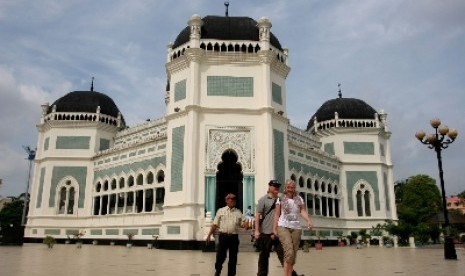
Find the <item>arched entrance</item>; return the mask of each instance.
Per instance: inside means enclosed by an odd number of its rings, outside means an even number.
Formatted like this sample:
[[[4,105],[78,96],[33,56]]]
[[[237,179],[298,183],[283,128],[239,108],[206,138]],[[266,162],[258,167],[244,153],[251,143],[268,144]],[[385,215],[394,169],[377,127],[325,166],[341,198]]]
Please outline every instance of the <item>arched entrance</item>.
[[[241,164],[237,163],[238,158],[234,151],[228,150],[222,154],[221,158],[221,162],[217,165],[216,182],[216,195],[215,199],[216,203],[216,210],[220,208],[225,206],[225,197],[228,193],[232,193],[237,196],[236,207],[242,210],[243,194],[243,177]]]

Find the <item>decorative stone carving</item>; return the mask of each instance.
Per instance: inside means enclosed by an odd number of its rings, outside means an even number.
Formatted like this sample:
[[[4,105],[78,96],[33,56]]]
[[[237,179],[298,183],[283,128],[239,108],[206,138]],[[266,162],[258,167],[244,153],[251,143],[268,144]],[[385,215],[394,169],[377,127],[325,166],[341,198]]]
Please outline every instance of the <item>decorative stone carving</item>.
[[[215,171],[218,164],[222,161],[221,157],[224,152],[228,150],[234,151],[238,157],[238,163],[241,164],[243,172],[250,172],[254,170],[253,164],[254,164],[254,152],[252,144],[252,133],[250,129],[242,128],[221,128],[217,129],[210,129],[208,133],[207,155],[206,170],[209,171]]]

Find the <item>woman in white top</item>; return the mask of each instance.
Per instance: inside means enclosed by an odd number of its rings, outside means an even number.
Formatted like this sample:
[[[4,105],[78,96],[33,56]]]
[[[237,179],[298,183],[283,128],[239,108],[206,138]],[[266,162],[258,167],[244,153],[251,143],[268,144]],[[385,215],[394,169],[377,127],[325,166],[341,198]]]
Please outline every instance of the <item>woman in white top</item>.
[[[313,226],[311,220],[307,212],[303,199],[297,194],[295,182],[292,180],[287,180],[285,186],[284,195],[278,198],[275,211],[273,232],[275,236],[278,236],[284,250],[284,276],[291,276],[296,259],[297,251],[299,247],[302,231],[302,227],[300,221],[301,216],[307,223],[306,227],[310,230]]]

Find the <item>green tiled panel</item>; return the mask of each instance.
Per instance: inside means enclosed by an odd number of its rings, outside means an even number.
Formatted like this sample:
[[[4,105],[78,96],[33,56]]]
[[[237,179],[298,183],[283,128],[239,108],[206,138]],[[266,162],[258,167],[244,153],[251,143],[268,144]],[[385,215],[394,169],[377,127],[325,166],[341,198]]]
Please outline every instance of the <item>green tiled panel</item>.
[[[46,152],[49,148],[49,143],[50,139],[51,138],[47,137],[44,142],[44,149]]]
[[[79,233],[79,230],[75,229],[65,229],[65,235],[72,237],[73,236],[78,233]]]
[[[334,143],[326,143],[328,144],[324,144],[324,151],[329,154],[334,155],[335,155]]]
[[[241,97],[253,97],[253,77],[242,77],[220,76],[207,76],[207,96],[218,96]]]
[[[108,235],[119,235],[119,229],[105,229],[105,234]]]
[[[171,171],[171,182],[170,191],[173,192],[182,191],[183,187],[183,182],[182,184],[183,176],[183,172],[184,150],[184,143],[185,127],[183,126],[172,129],[172,148]]]
[[[273,102],[277,103],[282,105],[282,97],[281,86],[278,85],[274,83],[272,83],[272,98]]]
[[[104,150],[109,149],[110,145],[110,140],[101,138],[100,141],[99,149],[100,151]]]
[[[327,171],[312,167],[306,164],[300,164],[302,163],[296,161],[288,160],[289,164],[289,170],[295,169],[297,171],[301,171],[305,174],[314,175],[318,174],[317,175],[321,177],[324,177],[336,180],[339,180],[339,175]]]
[[[90,232],[91,235],[102,235],[103,232],[102,229],[91,229]]]
[[[343,236],[343,230],[332,230],[332,235],[335,236],[339,236],[337,237]]]
[[[186,98],[186,80],[181,80],[183,81],[178,82],[175,84],[174,95],[174,100],[175,102]]]
[[[376,210],[380,210],[379,192],[378,183],[377,173],[374,171],[346,171],[347,187],[347,195],[349,210],[354,210],[354,204],[352,196],[352,192],[356,182],[362,179],[368,182],[372,188],[374,193],[374,201]]]
[[[41,207],[42,199],[43,190],[44,182],[45,172],[45,168],[41,168],[40,173],[39,187],[37,197],[36,208],[40,208]]]
[[[344,142],[344,153],[347,154],[367,155],[374,155],[374,143],[370,142]]]
[[[61,233],[60,229],[45,229],[44,232],[45,235],[60,235]]]
[[[274,171],[274,176],[280,183],[284,183],[285,181],[285,165],[284,144],[284,133],[278,130],[274,129],[273,130],[273,149]]]
[[[142,229],[142,235],[159,235],[159,228],[151,228],[149,229]]]
[[[180,226],[168,226],[167,229],[167,234],[171,234],[175,235],[180,234]]]
[[[52,175],[50,192],[49,203],[49,207],[55,207],[55,198],[56,188],[58,184],[63,178],[67,176],[71,176],[75,178],[78,183],[79,187],[79,192],[78,207],[83,209],[84,204],[86,185],[87,167],[63,167],[57,166],[53,168]]]
[[[387,174],[385,173],[383,173],[383,182],[384,186],[385,200],[385,206],[387,211],[390,211],[390,201],[388,185],[387,180]]]
[[[303,236],[316,236],[316,231],[314,230],[303,230]]]
[[[118,175],[122,173],[128,174],[131,170],[134,171],[138,171],[139,169],[143,169],[143,170],[147,169],[151,164],[153,166],[151,167],[156,167],[160,164],[166,165],[166,156],[160,156],[162,157],[157,157],[137,162],[133,162],[131,163],[110,168],[100,171],[95,172],[94,177],[94,182],[98,177],[104,178],[105,176]]]
[[[32,234],[36,235],[38,233],[37,229],[32,229]]]
[[[123,235],[131,234],[131,233],[135,235],[139,234],[138,233],[138,229],[123,229]]]
[[[56,142],[56,149],[89,149],[90,147],[90,136],[58,136]]]
[[[136,155],[136,151],[129,153],[129,157],[132,157]]]
[[[380,144],[380,154],[381,156],[385,156],[385,152],[384,145],[382,144]]]

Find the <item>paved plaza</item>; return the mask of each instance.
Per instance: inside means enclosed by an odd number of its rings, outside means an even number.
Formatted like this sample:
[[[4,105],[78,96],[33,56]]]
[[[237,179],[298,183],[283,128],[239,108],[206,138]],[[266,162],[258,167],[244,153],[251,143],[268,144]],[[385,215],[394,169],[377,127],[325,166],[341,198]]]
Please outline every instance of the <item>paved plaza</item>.
[[[200,251],[178,251],[151,249],[140,247],[127,248],[123,246],[106,246],[85,244],[80,250],[73,244],[58,244],[52,249],[48,249],[42,244],[26,244],[21,247],[6,246],[0,247],[0,275],[5,276],[22,275],[26,276],[75,275],[162,275],[172,276],[185,275],[189,276],[200,275],[214,275],[214,269],[215,253],[204,253]],[[312,249],[308,254],[299,250],[297,263],[295,267],[299,273],[303,273],[307,276],[312,275],[400,275],[465,275],[465,251],[462,244],[457,250],[458,260],[444,260],[442,248],[420,248],[416,249],[404,248],[385,248],[373,247],[358,249],[351,247],[326,247],[320,251]],[[238,258],[238,275],[256,275],[258,253],[252,252],[240,252]],[[273,255],[270,264],[270,276],[276,276],[284,274],[275,255]],[[226,275],[226,262],[222,275]]]

